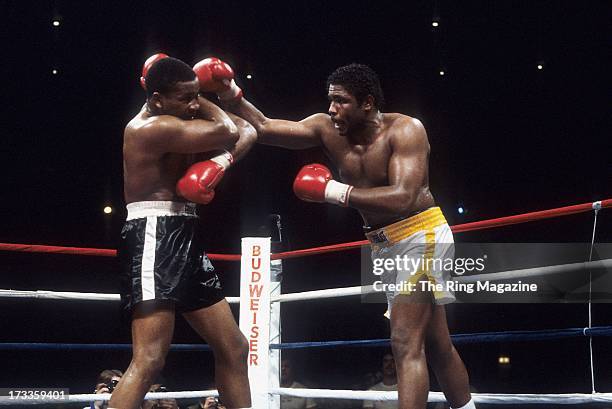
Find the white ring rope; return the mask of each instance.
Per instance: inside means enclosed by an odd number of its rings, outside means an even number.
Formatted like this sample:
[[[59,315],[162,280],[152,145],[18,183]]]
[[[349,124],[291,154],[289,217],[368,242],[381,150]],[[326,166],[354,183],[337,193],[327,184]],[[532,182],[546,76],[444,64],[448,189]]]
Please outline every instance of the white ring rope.
[[[271,298],[271,302],[285,302],[309,300],[317,299],[332,298],[351,296],[366,294],[375,292],[371,285],[364,286],[358,286],[317,290],[293,293],[280,294],[280,296]]]
[[[0,298],[17,298],[63,300],[103,301],[120,301],[120,294],[98,293],[72,292],[62,292],[43,290],[30,291],[18,290],[12,290],[0,289]],[[239,297],[226,297],[227,303],[239,303]]]
[[[24,405],[47,404],[53,403],[56,404],[82,403],[96,401],[109,401],[112,395],[108,393],[102,393],[100,394],[72,394],[68,395],[66,400],[56,400],[48,399],[44,400],[24,399],[11,399],[5,396],[0,397],[0,406],[9,405]],[[174,398],[175,399],[192,399],[213,396],[218,396],[218,392],[215,390],[207,390],[205,391],[190,391],[168,392],[150,392],[145,395],[145,400]]]
[[[565,273],[589,269],[599,269],[612,268],[612,259],[603,259],[598,261],[574,263],[515,270],[493,273],[457,277],[456,280],[462,283],[469,283],[484,280],[492,281],[523,278]],[[363,295],[376,292],[370,284],[365,286],[358,286],[310,291],[284,294],[271,299],[272,302],[285,302],[327,298],[332,298],[350,296]]]
[[[533,403],[542,404],[546,403],[553,404],[578,404],[612,402],[612,393],[606,393],[584,394],[579,393],[565,394],[499,394],[473,393],[472,398],[476,403],[489,404],[522,404]],[[360,400],[393,401],[397,401],[397,392],[381,391],[363,391],[341,390],[316,389],[271,388],[269,393],[287,396],[310,398],[330,398]],[[442,392],[429,392],[428,402],[433,403],[446,401]]]
[[[605,259],[596,261],[573,263],[549,266],[538,267],[501,272],[458,277],[457,281],[464,283],[471,283],[485,280],[492,281],[542,276],[557,274],[583,270],[612,268],[612,259]]]
[[[487,404],[554,404],[571,405],[593,403],[612,403],[612,393],[603,393],[585,394],[581,393],[561,394],[501,394],[473,393],[472,397],[476,403]],[[391,391],[364,391],[316,389],[272,388],[268,391],[272,395],[291,396],[295,397],[335,399],[382,401],[397,401],[397,392]],[[112,394],[72,394],[65,400],[17,400],[6,397],[0,397],[0,406],[8,406],[44,404],[81,403],[96,401],[108,401]],[[144,399],[163,399],[167,398],[182,399],[192,399],[218,395],[216,390],[209,390],[205,391],[188,391],[147,393]],[[429,392],[428,403],[446,402],[443,392]]]
[[[18,290],[10,290],[0,289],[0,298],[25,298],[44,299],[67,300],[107,301],[120,301],[120,295],[118,294],[92,293],[78,292],[59,292],[43,290],[30,291]]]
[[[484,280],[492,281],[542,276],[591,269],[607,269],[612,268],[612,259],[603,259],[603,260],[538,267],[493,273],[457,277],[457,282],[468,283]],[[0,298],[23,298],[77,300],[94,301],[119,301],[121,297],[117,294],[88,293],[76,292],[59,292],[43,290],[29,291],[0,289]],[[370,285],[317,290],[302,292],[282,294],[271,299],[272,302],[287,302],[362,295],[377,292]],[[239,303],[241,297],[225,297],[229,304]]]

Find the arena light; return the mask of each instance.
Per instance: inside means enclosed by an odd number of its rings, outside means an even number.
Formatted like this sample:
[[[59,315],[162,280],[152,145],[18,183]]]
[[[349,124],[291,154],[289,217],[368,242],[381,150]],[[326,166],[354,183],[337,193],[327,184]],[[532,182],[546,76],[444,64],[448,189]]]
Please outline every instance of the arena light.
[[[441,70],[440,69],[439,74],[440,76],[444,76],[445,75],[445,71]]]
[[[57,19],[56,19],[52,21],[52,25],[55,27],[59,27],[60,25],[60,21]]]
[[[103,210],[104,213],[107,214],[107,215],[112,213],[113,212],[113,208],[110,206],[105,206]]]
[[[509,365],[510,363],[510,357],[506,356],[499,356],[498,359],[498,363],[501,365]]]
[[[434,20],[433,22],[432,20],[432,25],[433,27],[437,27],[439,26],[439,22]]]
[[[542,64],[538,64],[537,67],[538,70],[543,70],[543,65]]]
[[[464,214],[465,212],[465,210],[463,206],[458,206],[457,211],[460,214]]]
[[[58,70],[56,69],[52,69],[52,73],[53,75],[57,75],[58,74]]]
[[[251,74],[247,74],[246,77],[246,78],[250,80],[251,78],[252,80],[252,75]]]

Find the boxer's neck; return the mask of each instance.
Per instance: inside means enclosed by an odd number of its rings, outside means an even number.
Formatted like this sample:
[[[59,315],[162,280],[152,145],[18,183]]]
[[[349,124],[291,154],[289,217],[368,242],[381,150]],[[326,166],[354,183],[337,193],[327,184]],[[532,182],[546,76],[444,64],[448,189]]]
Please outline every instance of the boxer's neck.
[[[349,141],[353,144],[360,145],[366,145],[371,143],[377,137],[381,130],[383,125],[383,113],[379,111],[375,111],[364,120],[360,127],[351,132],[348,136]]]

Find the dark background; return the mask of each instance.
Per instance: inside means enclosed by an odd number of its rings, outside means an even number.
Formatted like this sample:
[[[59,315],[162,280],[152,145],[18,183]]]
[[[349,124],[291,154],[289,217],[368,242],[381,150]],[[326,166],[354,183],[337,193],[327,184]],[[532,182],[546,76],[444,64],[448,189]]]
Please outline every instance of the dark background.
[[[182,2],[23,2],[5,3],[1,156],[3,200],[0,242],[115,248],[125,215],[122,193],[121,149],[123,128],[145,101],[138,82],[143,61],[154,52],[164,52],[192,64],[212,54],[230,62],[247,97],[270,117],[296,119],[327,110],[325,78],[337,66],[353,62],[367,63],[379,73],[390,112],[401,112],[423,120],[432,146],[430,179],[433,192],[451,224],[604,199],[611,196],[610,87],[610,2],[516,1],[320,2],[255,3],[186,1]],[[316,150],[297,152],[256,145],[251,154],[227,174],[213,203],[200,211],[210,252],[239,253],[239,237],[255,234],[269,213],[281,213],[288,250],[362,239],[361,221],[356,211],[302,202],[291,193],[292,178],[304,163],[327,160]],[[590,392],[587,339],[561,341],[460,346],[475,388],[485,392]],[[114,303],[2,299],[0,321],[3,342],[129,342],[129,324]],[[2,253],[1,289],[38,289],[117,293],[117,261],[110,258]],[[68,386],[75,392],[89,392],[99,371],[111,367],[126,369],[130,354],[110,352],[0,352],[6,369],[0,377],[0,386]],[[290,341],[381,338],[389,336],[383,306],[362,305],[349,299],[283,304],[283,340]],[[587,326],[587,305],[456,305],[449,307],[449,322],[453,333]],[[320,387],[350,387],[361,374],[377,368],[383,350],[345,348],[331,352],[313,351],[294,353],[301,377]],[[284,292],[358,284],[359,252],[347,252],[285,262]],[[457,241],[543,242],[585,242],[591,239],[593,215],[589,213],[455,237]],[[208,354],[170,353],[165,374],[169,384],[178,389],[202,388],[212,377],[212,360]],[[594,339],[597,390],[612,392],[611,349],[607,337]],[[229,296],[238,293],[238,265],[218,262]],[[611,241],[611,211],[601,211],[596,241]],[[594,305],[593,325],[611,325],[609,304]],[[178,318],[175,342],[198,342],[194,333]],[[499,368],[496,360],[500,353],[511,355],[511,368]],[[110,217],[101,211],[107,203],[116,209]],[[468,213],[458,215],[457,205],[464,205]],[[441,22],[438,28],[431,27],[434,17]],[[60,19],[60,27],[52,27],[53,18]]]

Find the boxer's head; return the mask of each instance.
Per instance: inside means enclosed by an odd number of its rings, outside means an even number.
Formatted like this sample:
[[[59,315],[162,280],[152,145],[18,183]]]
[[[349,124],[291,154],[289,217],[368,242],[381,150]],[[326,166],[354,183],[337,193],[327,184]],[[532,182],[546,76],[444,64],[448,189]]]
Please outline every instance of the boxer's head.
[[[338,68],[329,76],[327,81],[328,97],[330,101],[329,113],[340,134],[347,134],[353,127],[358,127],[373,114],[383,109],[384,98],[377,74],[370,68],[365,65],[353,63],[349,65]]]
[[[146,76],[146,80],[147,104],[152,113],[156,115],[171,115],[186,119],[193,118],[199,108],[198,100],[199,84],[195,74],[191,67],[179,60],[174,58],[168,57],[155,62],[151,67]]]

